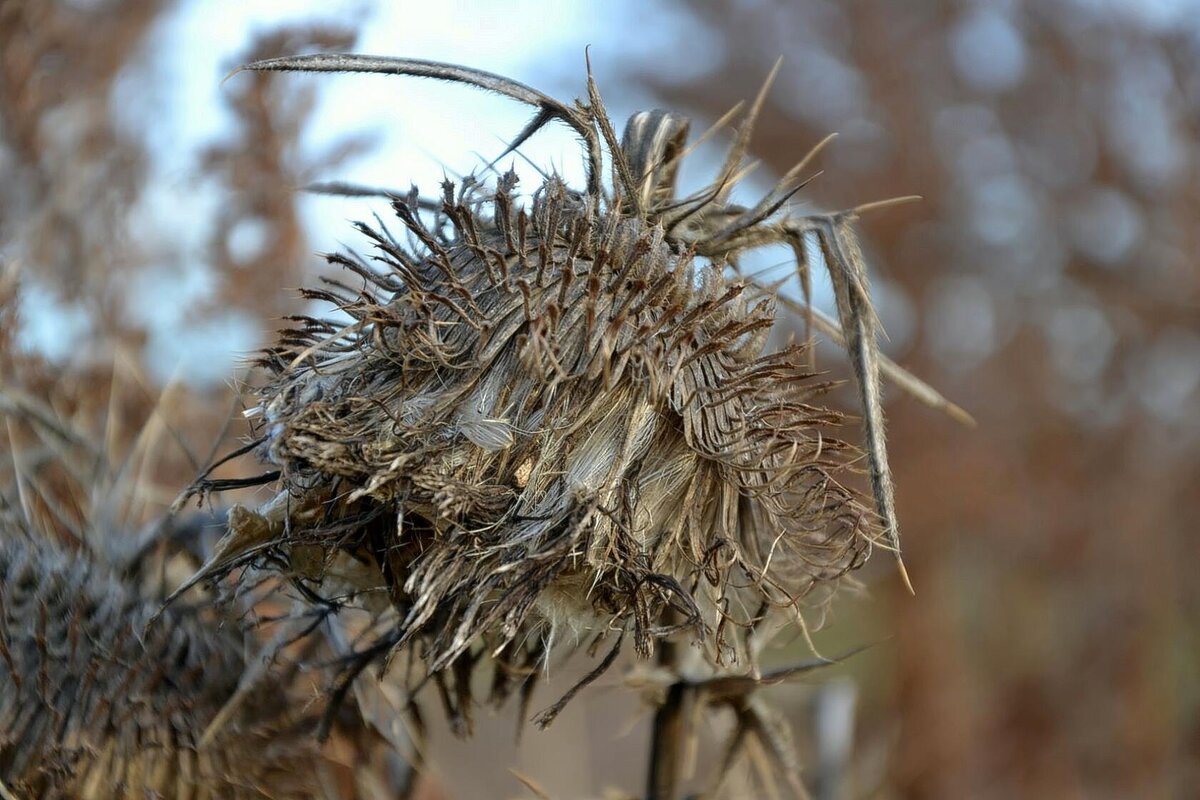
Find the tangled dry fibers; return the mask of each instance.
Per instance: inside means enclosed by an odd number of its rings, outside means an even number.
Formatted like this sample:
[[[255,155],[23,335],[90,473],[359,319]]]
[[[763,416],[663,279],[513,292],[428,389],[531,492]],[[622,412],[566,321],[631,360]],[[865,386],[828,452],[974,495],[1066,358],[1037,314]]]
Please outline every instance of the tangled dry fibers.
[[[370,660],[404,654],[418,681],[433,680],[453,718],[466,717],[472,664],[487,655],[499,665],[497,697],[505,696],[504,674],[522,682],[556,642],[613,642],[599,674],[628,637],[642,657],[667,637],[686,635],[716,668],[751,668],[750,634],[769,617],[796,619],[807,598],[865,562],[874,544],[899,552],[879,402],[880,360],[864,265],[852,228],[856,212],[798,217],[779,213],[801,186],[807,158],[753,208],[730,202],[762,96],[744,120],[723,169],[709,187],[677,199],[674,180],[688,143],[687,118],[661,110],[636,114],[618,140],[589,72],[588,102],[569,106],[500,76],[433,62],[354,56],[309,56],[258,62],[250,70],[359,71],[422,76],[473,84],[532,104],[539,112],[510,150],[553,119],[567,124],[583,139],[588,185],[578,191],[549,175],[524,207],[513,172],[442,185],[441,197],[389,196],[398,234],[382,222],[357,225],[373,252],[328,255],[349,277],[304,293],[348,315],[348,322],[301,317],[262,361],[269,376],[251,413],[262,425],[252,446],[273,468],[256,481],[277,486],[277,498],[258,512],[239,508],[221,552],[197,577],[214,577],[248,564],[282,571],[306,594],[333,608],[356,601],[381,611],[348,664],[341,690]],[[791,245],[807,297],[812,254],[818,251],[833,280],[843,341],[855,371],[864,408],[865,453],[833,435],[842,418],[820,400],[833,385],[814,369],[810,342],[768,349],[778,305],[773,290],[735,273],[739,255],[775,242]],[[869,472],[874,504],[853,490],[855,471]],[[197,489],[223,488],[228,482],[201,481]],[[605,150],[613,179],[604,186]]]

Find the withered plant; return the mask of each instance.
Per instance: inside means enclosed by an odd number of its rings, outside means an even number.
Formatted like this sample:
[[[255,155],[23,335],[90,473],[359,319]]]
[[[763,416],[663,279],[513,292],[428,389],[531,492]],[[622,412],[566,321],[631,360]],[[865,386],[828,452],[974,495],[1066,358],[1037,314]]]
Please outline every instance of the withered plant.
[[[215,603],[211,593],[194,589],[165,609],[164,598],[199,566],[224,528],[224,514],[163,515],[171,495],[163,497],[156,472],[170,467],[172,420],[188,416],[194,399],[172,386],[158,396],[145,426],[122,432],[129,391],[115,378],[73,375],[48,387],[58,408],[109,401],[102,435],[78,424],[92,408],[66,418],[37,395],[0,382],[0,421],[8,436],[0,451],[0,798],[258,798],[344,800],[396,792],[401,771],[386,768],[398,754],[369,721],[373,708],[364,704],[339,716],[334,740],[322,748],[312,736],[324,708],[313,696],[314,683],[295,668],[299,657],[320,652],[323,642],[311,638],[280,660],[287,638],[262,639],[244,623],[248,615],[260,620],[274,609]],[[134,437],[129,448],[119,445],[127,433]],[[38,366],[26,363],[26,376]]]
[[[193,593],[163,611],[164,586],[181,581],[198,563],[190,553],[203,551],[204,529],[219,527],[220,521],[195,515],[160,521],[139,532],[111,527],[124,515],[109,507],[114,503],[136,506],[146,498],[129,495],[139,478],[137,469],[106,469],[103,449],[32,397],[0,386],[0,408],[9,436],[0,467],[12,477],[0,489],[0,796],[57,798],[174,797],[217,798],[318,798],[317,748],[303,719],[313,715],[303,696],[286,689],[287,682],[255,680],[248,654],[256,649],[226,608],[215,608],[206,593]]]
[[[82,552],[65,549],[26,529],[18,518],[6,520],[0,533],[0,734],[0,783],[18,797],[95,798],[158,796],[212,798],[317,797],[313,741],[289,721],[296,710],[285,693],[260,684],[226,721],[220,713],[238,693],[239,681],[246,672],[242,640],[233,627],[223,627],[195,607],[175,607],[143,637],[144,626],[158,610],[162,598],[146,597],[128,577]],[[203,735],[220,719],[212,739]]]
[[[688,685],[738,674],[748,679],[725,698],[739,710],[742,743],[775,727],[743,700],[759,677],[756,654],[781,626],[804,623],[803,609],[824,602],[841,577],[863,564],[876,545],[900,555],[880,400],[880,375],[885,368],[926,401],[953,409],[934,392],[881,358],[863,258],[852,227],[859,210],[797,217],[784,213],[819,145],[752,208],[730,202],[765,88],[746,116],[717,178],[693,196],[676,197],[676,174],[687,152],[688,119],[663,110],[635,114],[619,140],[589,70],[587,102],[568,106],[513,80],[463,67],[407,59],[320,55],[257,61],[245,69],[416,75],[474,85],[533,105],[538,112],[505,154],[552,121],[566,123],[583,141],[587,185],[575,190],[551,174],[523,205],[514,172],[444,183],[439,197],[388,195],[397,222],[357,225],[373,252],[328,255],[348,276],[304,293],[348,315],[349,322],[302,317],[261,360],[267,376],[248,415],[259,425],[253,448],[273,469],[236,485],[271,484],[278,494],[260,510],[236,508],[227,537],[197,580],[250,565],[283,572],[323,615],[350,604],[374,611],[371,623],[359,626],[334,695],[343,695],[368,663],[395,664],[414,692],[430,680],[458,731],[469,731],[473,666],[484,658],[496,665],[490,698],[501,701],[519,684],[526,699],[538,671],[558,643],[606,653],[580,686],[610,667],[626,639],[641,659],[655,655],[687,674]],[[807,302],[816,252],[831,276],[840,320],[833,322],[805,303],[810,339],[771,351],[766,346],[779,301],[773,288],[736,274],[740,256],[777,242],[791,246]],[[812,328],[823,327],[850,355],[863,411],[863,450],[836,436],[843,414],[822,404],[833,384],[813,366]],[[651,795],[670,796],[674,782],[673,758],[656,755]],[[858,471],[868,473],[873,502],[854,488]],[[536,718],[549,723],[578,687]],[[229,482],[200,480],[197,492],[225,488]],[[263,570],[236,571],[251,586]],[[663,720],[657,746],[670,747]]]

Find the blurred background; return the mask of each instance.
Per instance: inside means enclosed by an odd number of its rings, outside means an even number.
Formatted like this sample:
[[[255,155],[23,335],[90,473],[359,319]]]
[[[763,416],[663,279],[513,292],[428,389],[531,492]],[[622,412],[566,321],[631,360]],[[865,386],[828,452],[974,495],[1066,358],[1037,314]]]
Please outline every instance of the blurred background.
[[[133,447],[148,415],[169,413],[170,446],[144,457],[142,516],[166,506],[220,440],[231,447],[245,431],[227,424],[245,359],[291,314],[311,312],[294,290],[320,273],[318,251],[358,245],[349,222],[387,211],[384,201],[321,197],[297,191],[313,181],[347,181],[406,190],[479,169],[527,121],[528,109],[457,86],[378,76],[225,75],[250,58],[326,50],[400,55],[463,63],[510,76],[566,100],[583,94],[585,45],[614,120],[656,105],[688,112],[696,134],[758,88],[778,57],[784,58],[751,147],[763,188],[829,132],[841,134],[820,160],[824,172],[792,209],[839,208],[915,192],[925,201],[872,214],[862,224],[890,355],[968,409],[980,424],[969,430],[891,390],[887,407],[906,559],[917,593],[909,597],[884,557],[867,567],[863,591],[841,595],[816,643],[826,653],[875,642],[867,652],[771,698],[792,716],[811,777],[820,758],[835,758],[839,778],[817,787],[825,798],[1104,798],[1193,796],[1200,781],[1200,240],[1200,10],[1198,0],[848,0],[750,0],[713,3],[420,3],[376,1],[0,0],[0,385],[8,395],[40,397],[67,419],[104,420],[111,445]],[[514,765],[556,797],[598,796],[606,788],[638,790],[646,754],[646,712],[611,679],[572,706],[550,730],[512,742],[515,712],[487,722],[468,745],[433,725],[433,767],[423,797],[530,796],[506,769]],[[561,131],[543,133],[521,151],[533,162],[579,176],[577,143]],[[727,129],[686,168],[684,190],[717,169]],[[761,268],[778,267],[786,256],[766,253]],[[516,158],[528,190],[537,174]]]

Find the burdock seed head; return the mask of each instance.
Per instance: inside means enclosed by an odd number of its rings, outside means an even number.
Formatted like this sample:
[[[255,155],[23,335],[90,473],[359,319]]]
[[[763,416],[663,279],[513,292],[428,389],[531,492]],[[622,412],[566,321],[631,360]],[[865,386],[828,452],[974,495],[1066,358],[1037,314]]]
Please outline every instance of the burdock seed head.
[[[895,543],[891,491],[878,408],[878,359],[865,273],[850,227],[854,213],[783,219],[777,212],[799,187],[803,163],[752,209],[729,203],[729,191],[739,177],[756,103],[716,181],[691,197],[675,198],[675,175],[686,149],[687,119],[661,110],[636,114],[618,141],[589,74],[589,102],[570,107],[500,76],[432,62],[352,56],[311,56],[255,63],[254,70],[361,71],[424,76],[475,84],[537,106],[538,114],[512,147],[553,119],[569,124],[584,141],[588,183],[577,191],[548,176],[525,207],[516,194],[516,175],[443,184],[440,198],[391,195],[399,236],[382,224],[357,226],[373,247],[372,257],[329,255],[351,278],[305,294],[343,310],[350,322],[303,319],[263,359],[270,377],[260,391],[261,453],[277,470],[279,498],[231,532],[229,553],[272,549],[291,557],[291,576],[312,587],[339,557],[365,565],[355,591],[389,598],[394,622],[365,654],[376,656],[405,647],[419,656],[427,676],[457,675],[483,651],[510,665],[542,655],[554,640],[630,636],[639,655],[648,656],[658,640],[686,630],[714,665],[745,664],[747,634],[772,613],[797,614],[807,596],[865,562],[873,542]],[[745,250],[780,242],[792,244],[805,288],[812,243],[821,249],[833,277],[841,324],[867,410],[867,445],[876,508],[842,482],[861,454],[829,433],[841,416],[819,404],[831,384],[814,373],[807,344],[766,349],[777,308],[773,291],[728,272]],[[602,149],[612,168],[612,187],[604,188]]]

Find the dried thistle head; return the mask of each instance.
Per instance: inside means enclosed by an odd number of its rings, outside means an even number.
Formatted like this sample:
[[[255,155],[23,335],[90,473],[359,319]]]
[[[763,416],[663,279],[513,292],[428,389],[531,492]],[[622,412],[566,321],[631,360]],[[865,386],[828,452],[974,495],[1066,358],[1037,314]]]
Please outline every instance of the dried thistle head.
[[[213,515],[149,516],[143,529],[134,520],[154,505],[134,451],[114,467],[108,463],[109,451],[34,395],[0,385],[0,421],[8,435],[7,446],[0,446],[0,796],[52,798],[315,798],[330,767],[310,735],[318,718],[305,685],[290,671],[264,681],[265,661],[248,654],[267,651],[229,607],[216,607],[208,593],[192,592],[164,610],[165,590],[194,570],[208,531],[222,524]],[[165,391],[156,404],[158,421],[167,414]],[[136,439],[145,444],[157,436],[148,425]]]
[[[291,726],[286,694],[275,687],[256,686],[241,703],[231,706],[246,668],[241,637],[196,607],[174,606],[158,624],[146,627],[162,600],[146,597],[138,585],[81,551],[73,552],[32,533],[11,517],[0,529],[0,783],[20,796],[93,798],[157,796],[210,798],[311,797],[316,780],[311,764],[315,750],[308,736]],[[228,706],[234,710],[206,742],[203,735]]]
[[[306,293],[349,314],[350,324],[303,318],[263,359],[270,378],[260,390],[261,453],[277,470],[279,496],[260,513],[247,513],[205,576],[271,551],[289,559],[291,576],[310,590],[348,560],[360,566],[355,581],[339,581],[337,603],[350,594],[389,601],[390,615],[362,659],[406,649],[420,661],[454,715],[465,715],[470,665],[485,652],[516,674],[542,657],[556,639],[615,638],[606,666],[627,634],[642,657],[664,638],[686,630],[714,665],[746,664],[748,635],[769,616],[796,615],[807,597],[864,563],[875,542],[896,550],[896,530],[879,407],[879,359],[864,267],[851,227],[855,212],[792,219],[777,213],[800,186],[807,158],[752,209],[730,204],[760,96],[714,183],[688,198],[675,197],[675,175],[686,151],[687,119],[661,110],[634,115],[619,142],[589,74],[589,101],[570,107],[507,79],[457,66],[363,56],[311,56],[258,62],[253,70],[358,71],[424,76],[473,84],[533,104],[539,112],[510,150],[552,119],[568,123],[583,139],[588,183],[577,191],[548,176],[525,207],[515,192],[516,175],[443,184],[440,198],[390,196],[401,236],[382,224],[357,226],[373,247],[373,256],[330,255],[351,277]],[[874,507],[845,482],[861,451],[831,435],[842,416],[820,403],[831,384],[814,371],[809,343],[767,351],[767,338],[777,316],[774,291],[727,271],[746,250],[773,243],[791,243],[805,290],[814,240],[833,276],[841,324],[832,326],[852,357],[864,405]],[[614,178],[603,186],[605,146]]]

